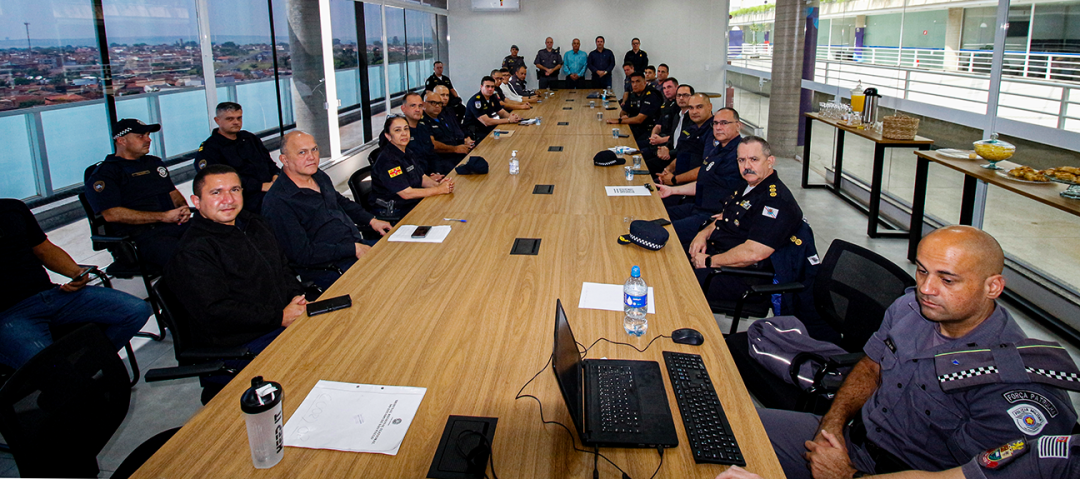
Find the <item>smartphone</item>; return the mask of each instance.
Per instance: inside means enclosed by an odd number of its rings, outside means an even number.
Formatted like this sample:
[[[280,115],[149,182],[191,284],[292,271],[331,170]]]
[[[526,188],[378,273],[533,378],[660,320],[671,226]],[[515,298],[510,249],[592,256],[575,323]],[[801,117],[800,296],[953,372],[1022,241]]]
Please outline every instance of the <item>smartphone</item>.
[[[75,282],[80,281],[90,274],[95,268],[91,267],[88,267],[78,275],[70,280],[70,282]]]
[[[307,310],[308,316],[313,316],[341,309],[348,308],[352,306],[351,298],[348,294],[336,297],[309,303],[307,305]]]
[[[620,133],[619,138],[629,138],[630,135],[628,134],[621,134]]]
[[[651,221],[654,223],[660,226],[666,226],[672,224],[669,220],[661,218],[657,219]]]
[[[423,238],[427,235],[431,228],[431,226],[418,226],[411,236],[413,238]]]
[[[648,175],[651,173],[647,170],[635,169],[631,172],[635,175]]]

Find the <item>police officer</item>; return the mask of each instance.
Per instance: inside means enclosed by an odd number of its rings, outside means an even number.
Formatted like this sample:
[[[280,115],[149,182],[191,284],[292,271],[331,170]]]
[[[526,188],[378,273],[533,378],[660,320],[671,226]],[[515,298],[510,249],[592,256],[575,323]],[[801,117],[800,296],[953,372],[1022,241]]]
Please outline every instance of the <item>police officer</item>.
[[[737,153],[742,138],[737,134],[729,137],[723,127],[719,127],[719,121],[737,116],[733,109],[722,109],[714,116],[713,137],[695,181],[677,186],[656,185],[662,199],[674,195],[683,195],[694,196],[694,202],[670,206],[667,210],[675,231],[683,245],[688,248],[701,226],[705,224],[711,216],[721,212],[725,200],[734,192],[745,188],[746,184],[739,173]]]
[[[465,136],[459,126],[448,123],[441,114],[445,104],[440,95],[434,92],[429,92],[425,98],[424,107],[424,116],[419,122],[425,131],[429,133],[433,147],[440,160],[436,169],[438,174],[445,175],[456,166],[475,145],[473,141]]]
[[[525,65],[523,57],[518,55],[519,50],[517,45],[512,45],[510,49],[510,55],[504,57],[501,68],[506,69],[509,71],[514,71],[518,66]]]
[[[217,105],[214,120],[218,125],[212,132],[210,137],[201,144],[194,159],[195,170],[200,171],[213,164],[225,164],[235,169],[241,178],[244,201],[250,211],[260,211],[263,196],[280,173],[280,169],[272,159],[268,150],[257,136],[243,129],[242,106],[233,102],[222,102]]]
[[[645,158],[651,173],[658,174],[664,170],[674,158],[671,153],[674,148],[674,143],[678,137],[672,132],[681,132],[682,125],[685,115],[689,108],[689,99],[695,92],[693,87],[689,84],[679,85],[677,79],[671,78],[662,83],[663,95],[666,100],[661,106],[657,122],[649,139],[650,144],[654,150]]]
[[[148,154],[151,142],[150,134],[161,129],[159,124],[148,125],[137,119],[122,119],[113,125],[115,153],[107,156],[103,162],[86,170],[85,194],[94,212],[103,216],[108,223],[107,228],[110,235],[130,236],[134,241],[143,259],[152,265],[164,268],[173,254],[180,238],[187,228],[191,213],[185,199],[172,183],[169,171],[160,158]]]
[[[699,232],[690,244],[689,252],[699,280],[703,282],[711,269],[723,266],[751,267],[767,271],[772,269],[769,259],[775,250],[784,245],[798,229],[803,218],[803,213],[793,196],[772,168],[775,162],[768,142],[758,136],[743,138],[738,147],[738,166],[748,187],[733,192],[726,201],[719,215],[714,216],[715,220]],[[732,275],[720,275],[713,279],[710,290],[705,295],[711,299],[732,300],[739,298],[754,284],[769,280],[736,278]]]
[[[425,114],[425,105],[420,93],[408,93],[403,100],[401,110],[410,127],[410,140],[405,152],[419,165],[423,174],[432,174],[443,168],[442,161],[435,151],[431,138],[431,132],[428,128],[428,125],[421,122]]]
[[[712,104],[707,96],[700,94],[695,94],[687,100],[688,110],[679,130],[672,132],[674,150],[669,153],[674,159],[657,177],[664,185],[676,185],[696,181],[713,125]],[[737,115],[733,109],[723,109],[722,121],[727,128],[723,129],[724,135],[720,138],[713,138],[726,143],[738,135],[739,129]]]
[[[463,121],[463,127],[478,144],[499,124],[516,123],[520,121],[520,117],[505,110],[495,95],[496,83],[495,79],[490,76],[482,78],[480,91],[469,99],[466,106],[466,114]]]
[[[563,65],[563,61],[561,53],[557,50],[553,48],[553,38],[547,37],[545,41],[545,48],[538,51],[533,63],[537,67],[538,89],[546,89],[554,87],[558,80],[559,72]],[[519,70],[513,69],[508,70],[513,74]]]
[[[464,116],[464,106],[462,105],[462,111],[460,115],[452,108],[444,107],[440,116],[443,121],[452,126],[458,130],[461,130],[462,119]],[[451,95],[448,88],[440,85],[435,87],[433,91],[442,98],[444,105],[449,105],[452,99]],[[465,136],[469,133],[462,131]]]
[[[634,137],[639,149],[644,149],[648,147],[649,143],[648,139],[656,120],[662,100],[654,90],[646,89],[644,75],[636,72],[631,75],[631,85],[632,91],[617,119],[606,120],[610,124],[628,124]]]
[[[919,245],[916,262],[916,285],[889,307],[879,328],[863,348],[867,355],[851,370],[827,414],[820,418],[811,414],[764,409],[758,411],[788,478],[809,478],[811,469],[826,456],[818,454],[819,446],[830,446],[822,431],[846,440],[844,446],[854,467],[863,473],[886,473],[906,469],[941,470],[961,465],[977,454],[1021,437],[1031,441],[1039,435],[1068,434],[1078,419],[1065,388],[1074,388],[1080,376],[1068,353],[1054,343],[1030,340],[996,299],[1005,288],[1003,251],[995,239],[984,232],[968,226],[948,226],[926,236]]]
[[[648,55],[645,51],[640,49],[640,40],[637,38],[632,38],[632,49],[625,54],[623,62],[632,64],[635,72],[644,72],[649,63]]]
[[[437,87],[441,86],[446,87],[451,97],[449,107],[456,111],[460,110],[460,114],[464,114],[464,108],[460,96],[453,86],[451,79],[447,76],[443,75],[444,65],[442,61],[435,61],[433,68],[433,74],[427,78],[425,85],[425,91],[435,91]]]
[[[622,67],[624,72],[624,86],[623,84],[624,93],[620,101],[620,106],[624,105],[627,99],[632,91],[631,78],[635,71],[634,66],[631,62],[625,62]],[[648,83],[646,80],[646,88],[648,88]]]
[[[389,117],[384,125],[383,132],[379,139],[381,151],[373,166],[372,187],[372,196],[377,206],[376,217],[394,224],[408,213],[425,197],[453,193],[454,183],[450,177],[437,181],[424,174],[418,163],[408,156],[407,147],[410,143],[410,127],[403,117]]]

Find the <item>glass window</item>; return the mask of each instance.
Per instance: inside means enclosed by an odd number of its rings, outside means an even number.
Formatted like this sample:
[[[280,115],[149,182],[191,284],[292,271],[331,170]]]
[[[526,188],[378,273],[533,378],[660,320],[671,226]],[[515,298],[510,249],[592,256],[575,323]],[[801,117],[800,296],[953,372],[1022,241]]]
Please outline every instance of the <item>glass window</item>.
[[[244,129],[257,134],[278,129],[278,105],[274,80],[274,54],[270,32],[270,20],[265,2],[251,1],[235,1],[231,2],[208,2],[210,26],[218,101],[235,101],[243,107]],[[244,22],[236,22],[237,18],[244,18]]]
[[[31,149],[28,120],[33,118],[27,115],[0,116],[0,137],[6,146],[4,155],[0,156],[0,167],[5,172],[0,177],[0,197],[11,198],[28,198],[37,194],[35,180],[33,156]]]
[[[405,15],[407,40],[406,53],[408,64],[408,89],[414,89],[423,87],[423,83],[432,68],[433,58],[433,34],[434,14],[413,10],[406,10]]]
[[[369,96],[373,104],[373,108],[381,109],[381,105],[374,104],[385,98],[385,78],[384,74],[385,62],[385,54],[383,50],[382,35],[383,31],[382,24],[382,6],[373,4],[364,4],[365,14],[366,48],[369,83],[368,81]]]
[[[396,96],[404,92],[407,84],[405,63],[406,59],[406,42],[404,9],[392,7],[385,7],[387,46],[388,50],[387,61],[389,69],[389,89],[391,96]]]

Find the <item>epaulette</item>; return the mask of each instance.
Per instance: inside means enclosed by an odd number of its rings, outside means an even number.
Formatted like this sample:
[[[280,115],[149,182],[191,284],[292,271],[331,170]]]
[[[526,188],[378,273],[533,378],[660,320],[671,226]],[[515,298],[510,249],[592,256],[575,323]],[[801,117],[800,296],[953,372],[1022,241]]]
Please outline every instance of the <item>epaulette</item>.
[[[943,391],[948,392],[980,385],[999,383],[1010,384],[1039,383],[1080,392],[1080,372],[1066,350],[1056,342],[1027,339],[1014,343],[1007,343],[980,349],[962,349],[935,354],[936,375]]]

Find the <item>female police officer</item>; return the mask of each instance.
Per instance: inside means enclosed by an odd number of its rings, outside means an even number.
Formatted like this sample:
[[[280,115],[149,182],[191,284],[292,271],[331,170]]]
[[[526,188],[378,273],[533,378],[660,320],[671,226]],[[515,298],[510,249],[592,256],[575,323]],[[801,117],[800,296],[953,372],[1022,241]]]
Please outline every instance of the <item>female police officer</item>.
[[[425,197],[452,193],[454,188],[453,179],[444,178],[437,181],[424,174],[423,169],[404,152],[410,141],[410,129],[406,118],[400,115],[389,115],[379,138],[380,153],[373,166],[372,185],[372,196],[376,206],[375,213],[378,218],[395,224]]]

